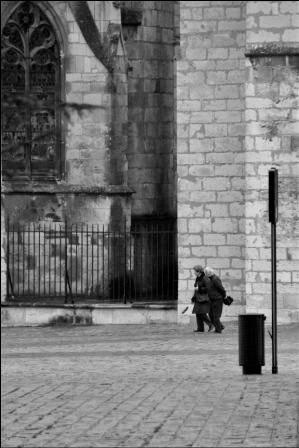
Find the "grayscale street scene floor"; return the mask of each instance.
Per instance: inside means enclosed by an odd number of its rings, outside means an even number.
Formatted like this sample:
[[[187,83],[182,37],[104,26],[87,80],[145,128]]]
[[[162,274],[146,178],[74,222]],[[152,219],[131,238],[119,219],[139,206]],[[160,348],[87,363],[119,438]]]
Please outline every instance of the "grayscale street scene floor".
[[[299,324],[278,325],[278,374],[272,374],[271,339],[268,333],[269,325],[265,327],[265,364],[260,375],[243,375],[238,358],[238,322],[226,322],[223,334],[193,332],[193,325],[160,324],[140,325],[71,326],[2,328],[2,447],[200,447],[298,447],[298,420]]]

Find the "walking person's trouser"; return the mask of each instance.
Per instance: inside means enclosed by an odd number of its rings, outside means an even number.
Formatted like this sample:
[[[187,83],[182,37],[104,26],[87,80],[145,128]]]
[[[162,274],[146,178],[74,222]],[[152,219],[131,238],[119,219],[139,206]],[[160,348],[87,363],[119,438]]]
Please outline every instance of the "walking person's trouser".
[[[204,322],[209,326],[211,322],[207,314],[203,313],[199,313],[201,314],[196,314],[197,328],[200,331],[204,331]]]
[[[221,332],[222,330],[222,325],[220,321],[220,319],[222,312],[223,307],[223,303],[222,299],[220,300],[211,301],[211,305],[210,316],[212,322],[215,327],[215,331],[217,332]]]

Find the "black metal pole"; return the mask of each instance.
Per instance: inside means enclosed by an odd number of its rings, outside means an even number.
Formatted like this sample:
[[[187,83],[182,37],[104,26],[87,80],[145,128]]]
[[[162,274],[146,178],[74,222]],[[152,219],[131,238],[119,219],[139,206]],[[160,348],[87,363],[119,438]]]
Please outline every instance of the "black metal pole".
[[[272,272],[272,374],[278,374],[277,359],[277,299],[276,266],[276,223],[272,221],[271,226],[271,246],[272,264],[271,268]]]
[[[271,224],[271,260],[272,282],[272,374],[277,374],[278,370],[277,363],[277,294],[276,267],[276,224],[278,220],[278,170],[273,167],[269,171],[269,220]]]
[[[68,298],[68,288],[67,290],[68,284],[67,286],[68,274],[67,257],[67,236],[68,238],[67,229],[67,221],[65,218],[65,230],[64,234],[65,238],[65,279],[64,277],[65,285],[65,295],[64,302],[66,305]]]
[[[7,254],[6,263],[7,261],[6,270],[6,298],[9,298],[9,280],[10,272],[9,268],[10,260],[10,221],[8,217],[7,222],[7,242],[6,240],[7,245],[6,250],[7,248]],[[18,245],[19,247],[19,244]]]

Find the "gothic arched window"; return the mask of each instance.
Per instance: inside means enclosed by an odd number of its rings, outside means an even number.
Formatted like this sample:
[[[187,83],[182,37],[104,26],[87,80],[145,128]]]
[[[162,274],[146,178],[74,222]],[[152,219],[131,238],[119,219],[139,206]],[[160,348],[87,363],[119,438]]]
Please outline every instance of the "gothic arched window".
[[[17,179],[21,178],[39,180],[48,180],[60,177],[61,140],[60,135],[61,131],[59,106],[61,102],[61,84],[60,51],[58,42],[52,26],[47,17],[36,4],[27,1],[21,3],[14,11],[7,21],[3,29],[1,39],[1,58],[2,140],[1,144],[2,154],[2,170],[4,179]]]

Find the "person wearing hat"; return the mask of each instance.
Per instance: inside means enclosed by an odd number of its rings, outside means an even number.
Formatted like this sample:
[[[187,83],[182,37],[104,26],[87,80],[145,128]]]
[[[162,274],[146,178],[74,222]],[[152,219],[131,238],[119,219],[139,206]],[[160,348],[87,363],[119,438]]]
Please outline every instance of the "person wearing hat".
[[[205,282],[205,276],[203,266],[197,265],[193,267],[196,277],[195,283],[194,285],[195,289],[194,294],[191,300],[194,304],[193,308],[192,313],[196,315],[197,328],[194,332],[204,332],[204,323],[208,324],[208,331],[211,331],[213,325],[210,319],[208,314],[210,311],[210,302],[209,297],[207,293],[207,288]]]
[[[224,328],[223,324],[221,323],[220,318],[222,313],[223,305],[223,300],[226,296],[226,291],[224,288],[220,279],[211,268],[207,267],[203,270],[206,277],[206,282],[207,292],[211,302],[211,306],[209,315],[212,322],[215,327],[215,333],[221,333]]]

